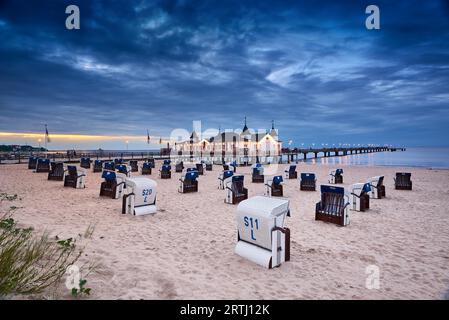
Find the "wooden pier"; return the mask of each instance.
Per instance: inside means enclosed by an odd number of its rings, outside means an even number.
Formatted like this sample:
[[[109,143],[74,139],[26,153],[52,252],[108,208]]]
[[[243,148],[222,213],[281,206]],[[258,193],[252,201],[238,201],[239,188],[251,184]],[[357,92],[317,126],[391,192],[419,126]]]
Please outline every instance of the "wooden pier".
[[[357,154],[362,154],[380,152],[401,151],[405,151],[405,148],[391,147],[340,147],[338,148],[292,148],[294,149],[286,148],[282,148],[281,154],[288,157],[288,162],[293,162],[310,159],[306,156],[309,154],[313,154],[312,158],[316,159],[320,157],[324,158],[329,157],[334,157],[350,155]]]

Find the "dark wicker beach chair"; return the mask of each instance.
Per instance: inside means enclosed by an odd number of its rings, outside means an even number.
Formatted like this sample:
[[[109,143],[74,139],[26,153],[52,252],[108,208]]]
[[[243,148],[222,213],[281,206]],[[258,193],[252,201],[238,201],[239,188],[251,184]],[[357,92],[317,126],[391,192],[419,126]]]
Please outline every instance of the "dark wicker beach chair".
[[[93,170],[94,174],[96,172],[102,172],[103,168],[103,161],[101,160],[95,160],[94,163]]]
[[[64,179],[64,164],[61,162],[51,162],[51,168],[49,173],[48,174],[48,180],[59,181],[63,181]]]
[[[322,185],[321,188],[321,201],[316,204],[315,220],[319,220],[336,224],[342,226],[349,224],[349,213],[348,209],[349,203],[343,187],[336,187],[332,186]]]
[[[80,188],[78,187],[80,187],[79,183],[82,178],[86,176],[84,173],[79,174],[76,166],[69,166],[71,165],[67,166],[67,174],[65,175],[64,182],[64,187]],[[84,183],[83,182],[82,187],[84,187]]]
[[[286,178],[291,179],[297,179],[296,165],[291,165],[288,170],[285,170],[285,174]]]
[[[80,167],[88,169],[90,169],[91,163],[91,162],[90,158],[86,157],[82,157],[80,160]]]
[[[263,169],[262,167],[254,167],[252,173],[252,182],[255,183],[263,183],[264,181],[264,175],[261,173]]]
[[[398,190],[412,190],[412,184],[411,177],[411,173],[399,172],[398,171],[394,180],[395,182],[395,189]]]
[[[38,158],[36,157],[30,157],[29,160],[28,165],[28,169],[32,169],[35,170],[36,168]]]
[[[316,191],[316,177],[314,173],[301,173],[300,188],[300,190],[305,191]]]
[[[212,163],[208,162],[206,164],[206,171],[212,171],[213,170],[213,166]]]
[[[378,176],[370,179],[370,185],[373,190],[372,191],[372,197],[375,198],[380,199],[386,197],[386,191],[384,183],[383,185],[384,180],[384,176]]]
[[[111,171],[103,171],[102,177],[105,181],[101,183],[100,192],[100,196],[105,196],[110,197],[113,199],[115,199],[119,197],[119,192],[118,191],[122,189],[125,182],[124,181],[118,182],[117,177],[115,172]]]
[[[50,172],[50,160],[48,159],[39,158],[37,161],[35,172],[39,173],[43,172],[47,173]]]
[[[270,181],[269,179],[265,185],[267,189],[267,194],[268,196],[279,197],[283,197],[283,184],[282,186],[283,179],[281,175],[277,176],[274,176]]]
[[[198,192],[198,181],[197,179],[199,175],[199,172],[193,168],[188,168],[184,175],[179,179],[180,181],[180,187],[178,191],[181,193],[185,193]]]
[[[139,171],[138,166],[138,161],[136,160],[131,160],[130,159],[129,164],[131,167],[131,172],[137,172]]]
[[[225,200],[226,203],[235,204],[237,204],[246,199],[248,199],[248,189],[244,187],[244,176],[242,175],[233,175],[231,181],[227,183],[226,188],[227,192],[227,196]]]
[[[169,165],[162,165],[161,169],[160,170],[160,178],[163,179],[170,179],[171,177],[171,166]]]
[[[223,164],[223,169],[224,171],[228,171],[229,169],[229,165],[227,164]]]
[[[116,165],[116,167],[115,167],[117,172],[119,173],[126,174],[124,175],[129,176],[131,172],[131,167],[127,165],[123,164],[119,164],[121,165]]]
[[[179,172],[178,173],[183,171],[184,168],[183,161],[178,162],[175,166],[175,172]]]
[[[115,162],[111,162],[113,161],[109,162],[104,162],[104,170],[115,171]]]
[[[196,164],[196,168],[197,170],[199,175],[203,175],[204,173],[204,167],[202,163],[198,163]]]
[[[153,163],[146,161],[148,162],[144,162],[142,166],[142,175],[151,175],[152,173]]]

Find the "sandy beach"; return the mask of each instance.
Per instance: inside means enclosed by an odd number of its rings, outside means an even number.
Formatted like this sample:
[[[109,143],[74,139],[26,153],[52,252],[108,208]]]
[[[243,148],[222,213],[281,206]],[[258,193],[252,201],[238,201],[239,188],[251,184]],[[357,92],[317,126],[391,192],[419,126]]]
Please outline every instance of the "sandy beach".
[[[314,220],[315,203],[319,201],[320,193],[300,191],[298,180],[284,180],[284,194],[290,201],[291,215],[285,225],[291,229],[291,260],[274,269],[265,269],[234,254],[237,235],[235,219],[236,206],[224,204],[225,191],[218,189],[217,177],[222,166],[216,166],[199,179],[199,193],[181,194],[177,192],[180,174],[172,172],[172,180],[160,180],[155,169],[150,177],[158,183],[157,200],[158,212],[154,215],[137,217],[121,214],[121,199],[99,198],[101,174],[88,171],[85,189],[64,188],[62,182],[47,181],[47,173],[34,173],[23,165],[0,165],[0,192],[17,195],[22,199],[11,202],[1,202],[0,214],[5,213],[13,205],[18,207],[13,216],[19,223],[61,238],[75,237],[85,232],[89,225],[96,225],[92,238],[83,240],[86,250],[81,262],[97,262],[96,272],[87,277],[93,299],[443,299],[449,288],[449,191],[447,187],[449,171],[408,168],[344,166],[344,186],[365,181],[370,176],[385,175],[386,199],[371,201],[371,210],[364,212],[351,212],[351,223],[346,228]],[[394,191],[394,172],[405,171],[412,173],[413,191]],[[297,172],[316,172],[318,185],[326,183],[328,170],[336,166],[299,164]],[[367,289],[365,269],[370,264],[380,268],[380,289]],[[250,168],[239,168],[237,173],[243,173],[250,197],[264,194],[264,185],[251,183]],[[60,299],[70,298],[69,292],[61,289]],[[287,166],[281,164],[279,174]]]

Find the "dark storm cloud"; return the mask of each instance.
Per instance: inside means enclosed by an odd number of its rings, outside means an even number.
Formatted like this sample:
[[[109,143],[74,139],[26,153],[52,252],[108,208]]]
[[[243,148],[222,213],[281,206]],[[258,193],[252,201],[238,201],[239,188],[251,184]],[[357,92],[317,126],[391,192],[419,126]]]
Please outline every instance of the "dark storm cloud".
[[[157,134],[168,134],[171,128],[190,128],[192,120],[203,120],[203,127],[239,128],[244,115],[248,115],[250,127],[266,128],[274,118],[284,142],[292,138],[295,142],[441,144],[446,144],[449,124],[449,43],[449,9],[446,1],[375,1],[381,11],[381,30],[367,31],[364,26],[366,1],[284,1],[15,1],[0,1],[0,131],[37,131],[46,123],[56,132],[123,134],[144,134],[147,127]],[[81,30],[65,30],[65,6],[76,3],[81,11]]]

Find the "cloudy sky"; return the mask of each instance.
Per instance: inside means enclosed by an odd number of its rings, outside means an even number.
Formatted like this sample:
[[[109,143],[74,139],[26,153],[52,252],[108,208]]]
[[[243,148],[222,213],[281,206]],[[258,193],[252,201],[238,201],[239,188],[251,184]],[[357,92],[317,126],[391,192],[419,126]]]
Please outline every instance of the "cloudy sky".
[[[202,128],[240,129],[245,115],[251,128],[269,128],[273,118],[283,141],[293,140],[293,144],[347,143],[449,146],[449,1],[261,1],[77,1],[43,1],[1,0],[0,7],[0,143],[28,142],[36,145],[36,137],[31,135],[25,138],[13,133],[41,133],[46,123],[51,134],[103,135],[117,137],[94,142],[76,138],[56,140],[49,148],[88,147],[123,148],[123,139],[131,139],[133,148],[144,147],[147,127],[152,136],[168,136],[174,128],[192,129],[192,120],[202,120]],[[78,5],[81,12],[81,30],[65,29],[65,7],[70,4]],[[381,12],[381,30],[365,29],[365,7],[370,4],[378,5]]]

